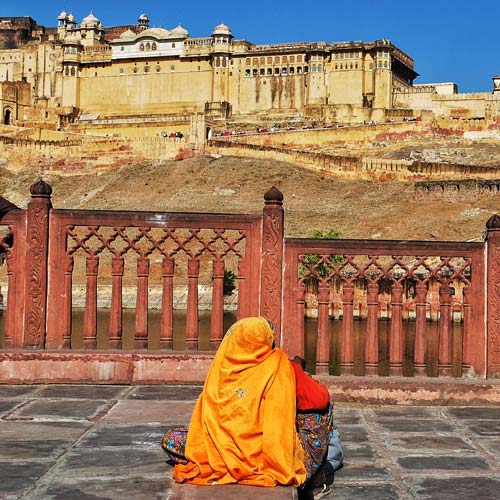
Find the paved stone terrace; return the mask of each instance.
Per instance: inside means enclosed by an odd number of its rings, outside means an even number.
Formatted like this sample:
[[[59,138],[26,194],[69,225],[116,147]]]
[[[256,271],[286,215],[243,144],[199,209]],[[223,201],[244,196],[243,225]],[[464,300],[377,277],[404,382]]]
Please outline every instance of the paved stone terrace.
[[[222,498],[243,499],[296,499],[296,492],[290,488],[272,489],[231,486],[213,487],[180,487],[172,482],[171,469],[159,444],[164,431],[169,427],[187,424],[196,398],[200,391],[200,386],[100,386],[50,385],[24,386],[0,385],[0,498],[47,499],[158,499],[182,500]],[[347,465],[337,475],[330,499],[343,500],[440,499],[481,500],[500,498],[500,407],[359,406],[352,404],[339,404],[336,409],[336,419],[344,444]]]

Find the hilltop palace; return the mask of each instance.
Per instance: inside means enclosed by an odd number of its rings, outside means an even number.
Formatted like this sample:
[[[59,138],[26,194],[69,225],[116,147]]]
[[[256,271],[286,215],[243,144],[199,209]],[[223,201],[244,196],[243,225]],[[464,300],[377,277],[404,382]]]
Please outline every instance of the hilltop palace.
[[[493,77],[494,87],[492,93],[458,94],[456,84],[413,85],[417,75],[413,59],[387,39],[365,42],[358,41],[337,43],[315,42],[256,45],[244,39],[236,39],[228,26],[219,24],[207,38],[192,38],[181,25],[172,29],[150,28],[148,16],[141,15],[137,24],[105,28],[92,12],[78,23],[74,16],[62,12],[57,19],[57,27],[42,27],[29,17],[0,17],[0,101],[3,124],[36,125],[58,129],[90,130],[92,125],[107,124],[114,132],[131,128],[132,123],[160,122],[174,116],[181,120],[238,120],[242,122],[257,122],[262,117],[285,120],[294,117],[342,123],[357,123],[393,120],[425,114],[463,119],[477,119],[498,123],[500,104],[500,77]]]

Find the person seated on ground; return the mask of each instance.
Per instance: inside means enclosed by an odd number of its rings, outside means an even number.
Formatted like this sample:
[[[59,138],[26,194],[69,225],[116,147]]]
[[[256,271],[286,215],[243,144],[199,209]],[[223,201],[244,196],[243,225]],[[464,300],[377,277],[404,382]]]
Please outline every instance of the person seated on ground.
[[[321,400],[322,414],[317,419],[310,415],[319,415],[311,412],[301,419],[298,431],[296,425],[296,377],[293,365],[282,351],[274,345],[274,333],[268,321],[261,317],[241,319],[229,329],[218,350],[207,375],[202,393],[197,401],[188,431],[184,428],[168,430],[161,444],[175,464],[174,479],[178,482],[206,485],[237,483],[260,486],[292,485],[303,486],[316,472],[324,461],[328,447],[329,431],[332,426],[328,395]]]
[[[334,473],[343,466],[343,453],[340,441],[340,436],[333,423],[333,406],[330,402],[330,396],[327,388],[305,372],[305,360],[296,355],[291,362],[295,373],[297,406],[296,427],[303,448],[305,452],[306,466],[308,473],[308,479],[301,498],[310,498],[319,499],[325,497],[330,491],[329,487],[334,481]],[[318,440],[322,443],[328,443],[326,452],[323,446],[317,446]]]

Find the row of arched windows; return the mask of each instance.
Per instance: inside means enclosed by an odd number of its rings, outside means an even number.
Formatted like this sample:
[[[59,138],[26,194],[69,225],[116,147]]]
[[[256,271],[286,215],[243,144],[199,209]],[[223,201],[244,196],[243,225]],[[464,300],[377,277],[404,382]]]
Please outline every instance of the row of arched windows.
[[[141,43],[139,48],[141,52],[142,51],[156,51],[157,49],[157,45],[155,42],[151,43],[149,42],[145,42],[147,43]]]
[[[269,64],[278,64],[299,63],[303,62],[303,55],[284,55],[282,56],[272,56],[262,57],[246,58],[245,62],[246,66],[253,66]]]
[[[297,67],[287,67],[263,68],[258,69],[254,68],[253,70],[249,69],[245,69],[245,77],[270,76],[285,76],[297,74],[308,73],[310,67],[306,66],[299,66]]]

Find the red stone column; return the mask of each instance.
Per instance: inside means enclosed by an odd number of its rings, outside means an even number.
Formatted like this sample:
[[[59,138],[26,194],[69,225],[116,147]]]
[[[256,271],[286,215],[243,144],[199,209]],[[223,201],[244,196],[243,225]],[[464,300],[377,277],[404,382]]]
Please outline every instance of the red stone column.
[[[27,269],[25,289],[25,334],[24,345],[28,348],[39,349],[44,347],[46,331],[46,305],[47,299],[49,224],[50,211],[52,207],[50,198],[52,191],[51,186],[40,179],[30,187],[31,199],[28,205],[27,214],[27,251],[26,255]]]
[[[342,355],[342,359],[343,371],[346,373],[352,373],[354,360],[354,318],[353,313],[354,291],[354,284],[350,283],[344,283],[343,288],[343,316],[342,349],[341,347]]]
[[[451,291],[449,279],[445,279],[441,284],[439,289],[440,303],[439,335],[439,366],[444,369],[449,369],[451,362],[451,344],[450,337],[451,315]]]
[[[8,247],[4,248],[6,254],[6,267],[7,273],[8,293],[7,302],[8,306],[5,326],[4,349],[10,349],[15,347],[12,334],[14,322],[15,302],[16,297],[15,294],[16,289],[14,281],[14,269],[12,249],[13,248]],[[10,228],[10,233],[12,236],[11,228]]]
[[[224,261],[221,259],[214,259],[213,264],[213,282],[212,303],[211,326],[211,336],[210,341],[212,349],[216,350],[221,342],[224,334],[223,329],[224,301],[223,289],[224,269]]]
[[[402,316],[402,309],[403,287],[400,282],[394,282],[392,286],[391,295],[391,308],[392,306],[390,345],[390,364],[392,369],[399,374],[401,369],[403,357],[403,339]]]
[[[73,255],[67,255],[66,258],[64,274],[64,293],[62,317],[63,327],[63,348],[67,349],[71,348],[72,315],[72,276],[74,265],[74,259]]]
[[[379,304],[378,299],[378,283],[369,282],[367,286],[367,301],[368,311],[367,328],[365,352],[365,370],[370,374],[375,374],[378,361],[378,308]]]
[[[282,205],[283,199],[283,195],[274,185],[264,196],[265,204],[263,215],[262,258],[261,291],[260,314],[274,324],[276,345],[280,345],[281,337],[282,280],[283,260],[284,214]]]
[[[473,338],[472,325],[472,314],[471,291],[471,286],[466,284],[463,290],[463,337],[462,341],[463,347],[463,363],[471,367],[473,363],[472,358],[472,353],[473,347],[471,342]]]
[[[84,321],[84,331],[83,344],[85,349],[96,349],[97,345],[97,278],[98,274],[99,258],[94,255],[89,255],[86,260],[86,301]]]
[[[329,359],[330,355],[329,342],[329,308],[330,288],[328,283],[320,283],[318,290],[318,335],[316,363],[316,374],[329,374]]]
[[[200,267],[200,262],[196,258],[192,257],[188,260],[188,289],[187,308],[186,331],[186,350],[198,350],[199,326],[198,299],[198,282]]]
[[[137,261],[137,292],[136,311],[135,334],[135,340],[134,344],[136,349],[146,349],[148,346],[148,283],[150,263],[147,257],[140,257]]]
[[[122,285],[124,269],[124,257],[114,257],[111,264],[112,270],[112,291],[110,316],[109,337],[109,344],[111,349],[122,349],[123,318],[122,291]]]
[[[162,307],[161,312],[160,340],[160,349],[173,349],[173,281],[175,266],[174,260],[169,257],[165,257],[163,261],[162,277],[163,279]]]
[[[416,307],[416,318],[414,348],[414,364],[420,368],[424,366],[425,362],[426,329],[426,302],[427,288],[424,282],[419,281],[416,285],[416,295],[415,299]]]
[[[487,229],[487,354],[487,377],[492,377],[500,375],[500,216],[495,213],[488,221],[486,225]]]

